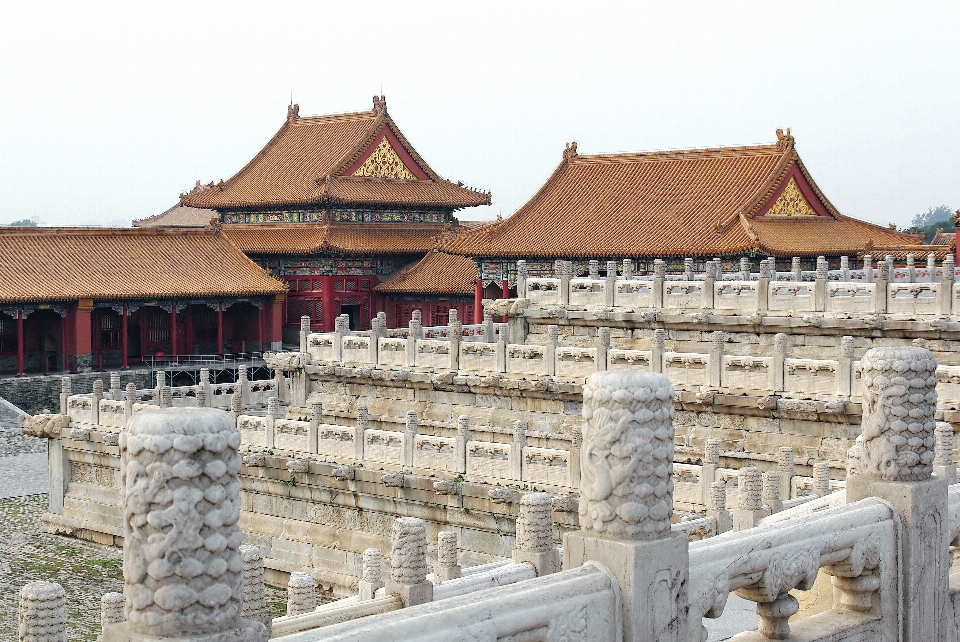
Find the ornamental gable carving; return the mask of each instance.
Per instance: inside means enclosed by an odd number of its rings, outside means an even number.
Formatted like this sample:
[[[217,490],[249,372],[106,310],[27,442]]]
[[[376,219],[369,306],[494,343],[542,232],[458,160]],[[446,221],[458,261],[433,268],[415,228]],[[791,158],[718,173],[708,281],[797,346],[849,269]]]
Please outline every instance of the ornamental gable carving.
[[[416,180],[416,176],[409,170],[397,154],[387,138],[383,137],[373,152],[356,171],[353,176],[362,177],[385,178],[399,180]]]
[[[765,214],[768,217],[798,217],[817,216],[818,214],[808,202],[801,191],[795,179],[791,177],[785,189],[777,199],[773,205]]]

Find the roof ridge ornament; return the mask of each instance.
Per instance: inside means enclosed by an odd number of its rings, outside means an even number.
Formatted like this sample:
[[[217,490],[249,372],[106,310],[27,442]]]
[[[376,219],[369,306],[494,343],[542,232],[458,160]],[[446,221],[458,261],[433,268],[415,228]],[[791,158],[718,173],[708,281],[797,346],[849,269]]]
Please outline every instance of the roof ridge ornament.
[[[785,134],[783,129],[777,128],[776,133],[778,139],[777,146],[778,151],[784,152],[793,147],[795,142],[794,138],[791,134],[791,129],[787,128]]]
[[[563,159],[568,162],[571,161],[578,156],[577,148],[578,146],[577,140],[566,144],[563,153]]]
[[[378,96],[374,95],[373,98],[373,112],[375,116],[383,116],[387,114],[387,108],[385,96],[383,95]]]
[[[289,124],[295,123],[299,118],[299,104],[290,104],[287,108],[287,118],[286,122]]]

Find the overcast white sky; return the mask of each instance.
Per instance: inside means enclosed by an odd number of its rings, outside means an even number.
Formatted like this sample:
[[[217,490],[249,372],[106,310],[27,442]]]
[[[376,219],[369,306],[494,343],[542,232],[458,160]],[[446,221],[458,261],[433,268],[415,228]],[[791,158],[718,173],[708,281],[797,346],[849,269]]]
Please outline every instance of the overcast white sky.
[[[913,215],[935,205],[960,206],[960,2],[777,1],[737,2],[343,2],[276,2],[3,2],[0,6],[0,223],[31,216],[47,224],[121,224],[165,210],[194,182],[226,179],[243,166],[283,124],[291,92],[303,115],[367,109],[382,86],[392,116],[424,158],[444,177],[492,190],[494,206],[461,213],[461,219],[511,214],[535,192],[559,162],[565,141],[578,140],[580,153],[628,151],[773,142],[776,127],[791,127],[801,155],[820,187],[843,213],[882,223],[907,224]]]

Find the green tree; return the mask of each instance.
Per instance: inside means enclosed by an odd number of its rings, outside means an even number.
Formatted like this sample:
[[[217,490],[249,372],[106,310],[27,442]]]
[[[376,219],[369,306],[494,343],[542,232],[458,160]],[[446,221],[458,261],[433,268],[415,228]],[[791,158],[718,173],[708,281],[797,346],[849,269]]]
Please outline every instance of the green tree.
[[[37,222],[31,219],[24,218],[16,221],[14,221],[9,224],[10,226],[31,227],[37,227]]]
[[[931,207],[925,212],[917,214],[913,217],[910,228],[905,231],[916,234],[924,234],[924,243],[929,243],[935,235],[938,229],[948,232],[955,232],[955,224],[952,222],[953,212],[947,205],[942,205],[935,207]]]

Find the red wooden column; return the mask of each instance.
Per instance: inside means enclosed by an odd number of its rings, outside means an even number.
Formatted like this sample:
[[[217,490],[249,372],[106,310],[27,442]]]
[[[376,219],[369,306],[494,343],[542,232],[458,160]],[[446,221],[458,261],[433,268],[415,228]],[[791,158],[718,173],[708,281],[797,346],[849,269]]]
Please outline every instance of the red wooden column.
[[[223,343],[223,304],[218,302],[217,315],[217,340],[218,356],[222,359],[224,354]]]
[[[333,312],[333,300],[334,278],[326,277],[322,279],[323,287],[321,298],[322,302],[321,327],[323,332],[330,332],[334,331],[335,319]],[[294,303],[288,298],[288,306]]]
[[[272,308],[271,330],[270,341],[272,343],[282,344],[283,307],[285,298],[285,294],[281,293],[275,296]]]
[[[259,340],[261,348],[260,353],[267,352],[265,344],[266,335],[265,332],[267,301],[265,300],[259,310],[258,319],[258,326]]]
[[[477,279],[475,283],[474,317],[473,322],[475,324],[479,324],[483,323],[483,309],[482,305],[483,293],[483,284],[481,279]]]
[[[177,307],[174,301],[171,308],[171,333],[170,337],[171,343],[171,358],[178,354],[178,341],[177,337],[178,331],[178,320]]]
[[[128,360],[128,308],[125,304],[122,309],[121,324],[121,336],[120,340],[121,346],[121,366],[125,369],[129,367]]]
[[[503,278],[502,283],[502,298],[506,299],[510,298],[510,287],[509,280]]]
[[[20,375],[24,374],[25,370],[24,349],[24,314],[23,310],[17,310],[17,374]]]

